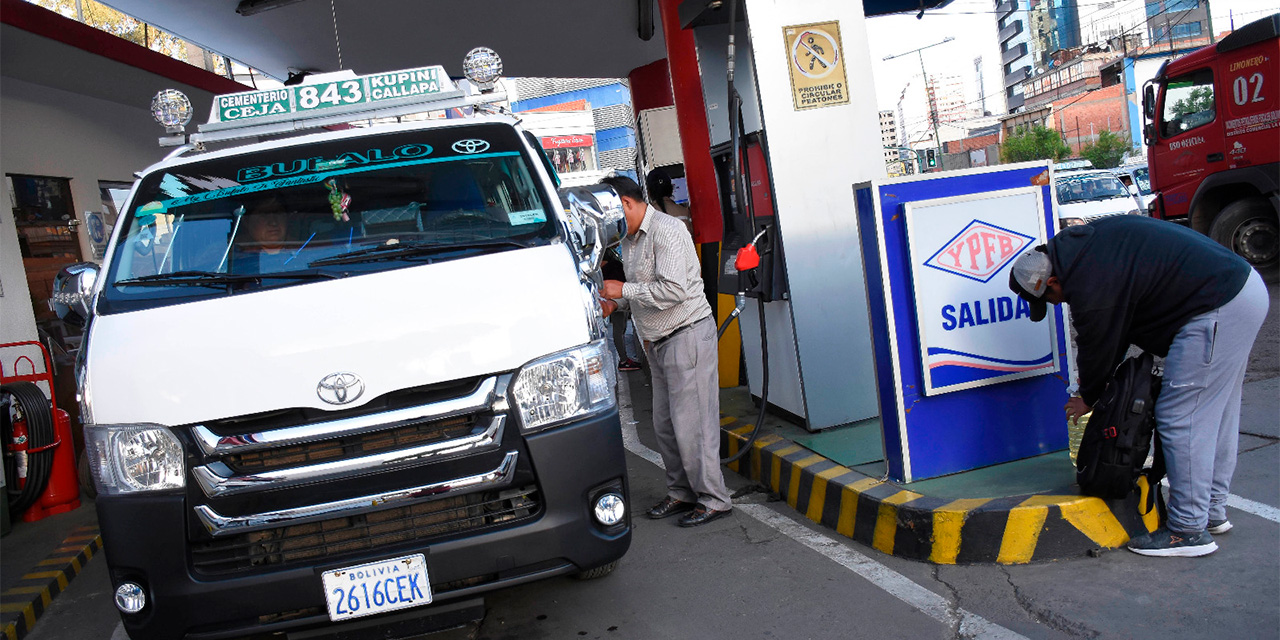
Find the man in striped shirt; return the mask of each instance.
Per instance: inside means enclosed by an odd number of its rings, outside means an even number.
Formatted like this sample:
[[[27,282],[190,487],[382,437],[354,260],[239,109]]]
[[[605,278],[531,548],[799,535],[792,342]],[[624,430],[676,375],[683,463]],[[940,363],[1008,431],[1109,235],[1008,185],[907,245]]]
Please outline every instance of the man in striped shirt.
[[[719,399],[716,327],[704,290],[700,267],[691,236],[682,222],[647,205],[639,186],[628,177],[611,177],[602,181],[620,194],[629,233],[620,243],[627,282],[604,280],[602,310],[607,315],[619,308],[629,308],[650,362],[653,386],[653,422],[659,450],[666,468],[667,496],[647,512],[654,520],[684,513],[680,526],[699,526],[731,513],[732,505],[719,463]]]

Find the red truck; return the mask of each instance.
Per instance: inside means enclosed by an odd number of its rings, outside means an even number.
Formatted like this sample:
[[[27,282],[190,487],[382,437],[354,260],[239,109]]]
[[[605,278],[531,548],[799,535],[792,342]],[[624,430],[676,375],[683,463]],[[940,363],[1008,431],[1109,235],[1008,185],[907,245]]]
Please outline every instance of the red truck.
[[[1143,106],[1152,196],[1148,212],[1154,217],[1183,223],[1234,250],[1265,275],[1275,276],[1280,267],[1280,114],[1280,12],[1240,28],[1216,43],[1165,63],[1144,89]]]

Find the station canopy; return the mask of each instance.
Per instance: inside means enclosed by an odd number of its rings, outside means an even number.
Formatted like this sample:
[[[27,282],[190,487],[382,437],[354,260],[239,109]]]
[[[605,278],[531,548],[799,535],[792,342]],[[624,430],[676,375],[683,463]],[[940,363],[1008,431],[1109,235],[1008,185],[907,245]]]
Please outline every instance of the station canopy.
[[[107,0],[107,5],[278,78],[285,79],[291,71],[329,72],[339,69],[339,47],[342,67],[360,73],[443,64],[450,75],[461,76],[461,58],[475,46],[488,46],[502,55],[506,77],[624,77],[633,69],[666,57],[656,0],[482,0],[446,2],[435,0],[152,0]],[[869,15],[942,6],[951,0],[920,0],[863,0]],[[685,4],[719,5],[712,0],[685,0]],[[652,15],[652,29],[645,28],[644,15]]]

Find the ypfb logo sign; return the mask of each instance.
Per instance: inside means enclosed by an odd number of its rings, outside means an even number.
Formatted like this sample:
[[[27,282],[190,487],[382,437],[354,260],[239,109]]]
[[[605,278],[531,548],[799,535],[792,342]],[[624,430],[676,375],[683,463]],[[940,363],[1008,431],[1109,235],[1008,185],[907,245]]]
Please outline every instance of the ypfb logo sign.
[[[903,210],[907,219],[912,281],[925,395],[932,395],[1048,373],[1056,370],[1052,322],[1030,323],[1028,305],[1009,290],[1006,277],[1013,261],[1030,247],[1044,240],[1044,185],[991,193],[963,195],[911,203]]]
[[[1017,256],[1033,241],[1032,237],[975,219],[925,262],[927,266],[983,283],[987,282]]]

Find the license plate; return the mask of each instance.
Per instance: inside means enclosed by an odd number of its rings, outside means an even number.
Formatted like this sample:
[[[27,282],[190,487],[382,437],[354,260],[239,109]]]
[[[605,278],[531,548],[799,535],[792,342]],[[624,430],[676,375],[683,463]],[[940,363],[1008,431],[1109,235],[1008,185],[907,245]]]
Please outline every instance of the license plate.
[[[428,604],[432,599],[424,554],[415,554],[402,557],[324,572],[321,577],[326,596],[330,620],[336,621]]]

